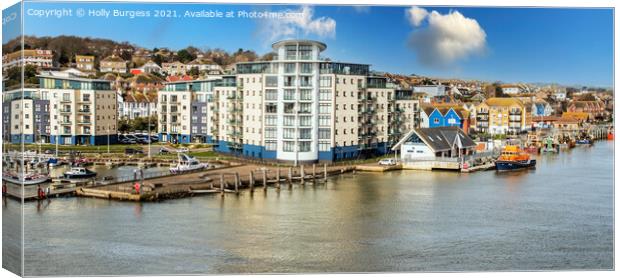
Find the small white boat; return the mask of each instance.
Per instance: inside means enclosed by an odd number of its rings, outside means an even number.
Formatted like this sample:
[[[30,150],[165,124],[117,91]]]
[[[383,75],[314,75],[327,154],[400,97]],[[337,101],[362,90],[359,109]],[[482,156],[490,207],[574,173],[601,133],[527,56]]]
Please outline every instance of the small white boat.
[[[2,178],[4,181],[16,184],[30,185],[34,185],[44,183],[50,180],[49,174],[39,173],[30,173],[25,175],[16,173],[8,172],[3,172],[3,176]]]
[[[174,174],[204,169],[206,169],[209,167],[208,163],[201,163],[200,161],[193,157],[188,156],[188,155],[183,153],[179,153],[178,156],[178,161],[176,165],[170,168],[170,172]]]
[[[87,169],[83,167],[72,167],[69,171],[64,172],[64,178],[67,179],[84,179],[96,177],[96,172]]]

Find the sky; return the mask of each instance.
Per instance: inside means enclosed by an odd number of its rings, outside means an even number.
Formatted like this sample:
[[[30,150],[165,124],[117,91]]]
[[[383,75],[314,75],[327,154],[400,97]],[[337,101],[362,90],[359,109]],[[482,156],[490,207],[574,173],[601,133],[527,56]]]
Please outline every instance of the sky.
[[[326,43],[327,47],[322,56],[338,61],[370,64],[372,70],[406,74],[415,74],[434,77],[472,79],[507,82],[536,82],[609,87],[613,86],[613,9],[557,8],[426,7],[402,6],[307,6],[259,5],[111,3],[56,3],[24,2],[24,34],[40,36],[72,35],[126,41],[145,48],[166,47],[177,50],[191,45],[200,48],[221,48],[232,52],[240,48],[253,50],[260,54],[270,52],[272,42],[283,39],[313,39]],[[252,18],[240,16],[243,11],[289,12],[288,17],[272,18]],[[149,12],[149,16],[132,18],[118,14],[114,16],[114,11]],[[193,17],[199,11],[221,11],[222,18]],[[103,10],[110,12],[109,17],[95,16],[90,12]],[[157,11],[169,11],[168,15],[177,17],[155,17]],[[232,11],[233,17],[225,17],[227,11]],[[4,42],[10,39],[5,30]],[[79,8],[85,14],[79,17]]]

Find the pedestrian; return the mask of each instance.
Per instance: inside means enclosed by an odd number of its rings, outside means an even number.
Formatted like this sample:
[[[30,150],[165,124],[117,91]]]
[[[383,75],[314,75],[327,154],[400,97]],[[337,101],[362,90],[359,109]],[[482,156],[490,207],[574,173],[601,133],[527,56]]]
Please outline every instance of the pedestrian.
[[[40,185],[38,185],[37,191],[37,195],[40,200],[43,199],[45,199],[45,193],[42,189]]]

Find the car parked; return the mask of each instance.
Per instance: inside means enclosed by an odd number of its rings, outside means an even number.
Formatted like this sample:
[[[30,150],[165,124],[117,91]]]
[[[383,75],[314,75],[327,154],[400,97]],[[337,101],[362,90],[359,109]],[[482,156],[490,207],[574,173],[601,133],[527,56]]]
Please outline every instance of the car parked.
[[[184,147],[177,149],[177,152],[182,153],[188,153],[189,151],[189,149],[185,147]]]

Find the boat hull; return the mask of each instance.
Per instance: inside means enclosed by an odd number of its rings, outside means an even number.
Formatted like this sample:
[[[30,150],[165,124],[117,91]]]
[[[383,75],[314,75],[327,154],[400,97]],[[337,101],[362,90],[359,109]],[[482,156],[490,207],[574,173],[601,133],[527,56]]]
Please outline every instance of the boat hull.
[[[522,161],[499,161],[499,160],[495,162],[496,168],[499,171],[508,171],[524,169],[531,168],[535,167],[536,163],[536,160]]]
[[[17,178],[9,177],[3,177],[3,180],[10,183],[22,185],[34,185],[44,183],[50,180],[49,175],[48,177],[33,179],[24,179],[22,180]]]
[[[86,179],[96,177],[96,173],[77,174],[71,174],[65,173],[64,176],[65,179]]]

